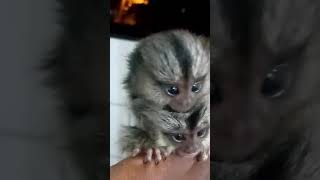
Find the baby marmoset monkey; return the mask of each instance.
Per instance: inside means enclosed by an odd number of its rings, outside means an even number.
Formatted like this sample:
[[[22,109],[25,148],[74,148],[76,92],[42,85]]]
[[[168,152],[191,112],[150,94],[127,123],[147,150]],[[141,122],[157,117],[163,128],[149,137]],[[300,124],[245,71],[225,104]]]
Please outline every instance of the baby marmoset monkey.
[[[135,117],[135,126],[125,128],[122,134],[121,143],[121,147],[123,151],[134,156],[143,151],[146,155],[144,161],[149,162],[154,156],[156,164],[174,151],[179,155],[184,156],[197,156],[197,160],[204,160],[208,158],[210,149],[210,53],[209,40],[204,37],[195,35],[185,30],[172,30],[154,34],[142,40],[129,57],[129,72],[125,82],[125,86],[128,91],[132,110]]]

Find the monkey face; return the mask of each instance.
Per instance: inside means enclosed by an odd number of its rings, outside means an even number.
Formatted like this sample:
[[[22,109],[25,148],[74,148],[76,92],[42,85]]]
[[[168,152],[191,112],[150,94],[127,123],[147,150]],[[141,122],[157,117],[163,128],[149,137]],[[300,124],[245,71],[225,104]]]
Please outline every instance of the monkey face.
[[[210,129],[209,125],[204,127],[196,127],[195,129],[182,131],[180,132],[176,132],[166,133],[167,138],[173,146],[175,146],[176,153],[181,156],[192,156],[196,155],[206,147],[203,146],[206,146],[205,142],[210,134]]]
[[[174,119],[163,121],[157,122],[157,125],[160,130],[160,138],[164,144],[168,144],[173,147],[177,154],[183,156],[192,156],[197,154],[200,152],[208,152],[210,148],[210,107],[208,100],[205,104],[201,104],[195,108],[191,113],[170,113]]]
[[[251,61],[252,64],[240,63],[231,60],[230,64],[225,60],[226,64],[215,64],[214,71],[214,76],[212,84],[212,99],[213,107],[212,111],[213,121],[214,154],[218,160],[223,160],[242,161],[257,153],[267,149],[260,149],[274,137],[279,136],[279,141],[287,132],[285,126],[289,126],[292,116],[296,111],[298,106],[294,96],[294,89],[295,83],[294,78],[297,65],[294,63],[283,63],[281,62],[274,64],[263,63],[263,61]],[[241,58],[236,60],[241,62]],[[275,142],[271,142],[270,147]]]
[[[213,143],[213,152],[215,160],[220,161],[238,162],[253,159],[266,154],[280,144],[286,143],[295,134],[302,134],[308,121],[313,118],[308,115],[313,104],[319,100],[319,77],[317,68],[320,64],[319,59],[319,33],[318,28],[319,14],[313,7],[317,5],[303,1],[287,1],[282,4],[273,0],[265,1],[264,7],[260,9],[240,9],[234,17],[225,18],[222,12],[223,8],[218,4],[214,15],[215,21],[213,29],[213,50],[211,73],[213,75],[211,85],[212,89],[211,96],[212,107],[211,116],[213,123],[212,127]],[[241,18],[242,13],[247,14],[248,10],[257,13],[254,18]],[[229,24],[235,25],[230,30]]]
[[[160,85],[162,90],[163,90],[163,95],[167,101],[167,105],[163,108],[166,110],[172,112],[187,112],[193,109],[194,105],[198,103],[198,101],[202,98],[204,94],[203,92],[204,80],[192,80],[190,81],[186,80],[182,80],[180,81],[179,81],[175,84],[166,84]]]
[[[267,50],[263,45],[255,47],[258,49],[250,49],[252,52],[251,57],[244,57],[235,50],[227,50],[215,58],[212,67],[213,71],[211,99],[213,109],[211,110],[213,125],[213,132],[214,146],[213,150],[216,160],[239,162],[256,158],[272,150],[274,146],[285,143],[294,135],[302,132],[308,121],[306,113],[312,104],[318,100],[319,82],[316,69],[320,64],[315,57],[308,55],[315,54],[320,55],[312,45],[295,48],[291,51],[283,52],[276,54]]]
[[[201,100],[203,96],[207,95],[209,92],[210,82],[210,60],[209,43],[202,37],[194,35],[186,31],[176,31],[163,32],[152,35],[141,41],[130,57],[129,61],[130,71],[126,83],[131,95],[137,98],[142,98],[151,102],[157,105],[161,108],[171,112],[187,112],[191,110],[197,102]]]

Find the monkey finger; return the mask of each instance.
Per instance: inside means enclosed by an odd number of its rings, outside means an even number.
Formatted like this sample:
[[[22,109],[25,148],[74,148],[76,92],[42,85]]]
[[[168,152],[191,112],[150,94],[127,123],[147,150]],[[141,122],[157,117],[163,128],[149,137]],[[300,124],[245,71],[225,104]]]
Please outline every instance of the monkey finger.
[[[166,160],[168,156],[169,155],[165,153],[161,153],[163,161],[164,160]]]
[[[147,163],[151,161],[152,160],[153,150],[154,149],[151,148],[147,149],[146,154],[144,159],[144,163]]]
[[[156,164],[160,162],[162,159],[161,152],[159,148],[156,148],[154,149],[155,155]]]
[[[202,153],[201,151],[197,157],[197,160],[200,161],[204,161],[208,159],[209,155],[208,151],[202,151]]]
[[[166,159],[170,154],[171,152],[169,147],[162,147],[160,148],[161,154],[163,159],[166,160]]]

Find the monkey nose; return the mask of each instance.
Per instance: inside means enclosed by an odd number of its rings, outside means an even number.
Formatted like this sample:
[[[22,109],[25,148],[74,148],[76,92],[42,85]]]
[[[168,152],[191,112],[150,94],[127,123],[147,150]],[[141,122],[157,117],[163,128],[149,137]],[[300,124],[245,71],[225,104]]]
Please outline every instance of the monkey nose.
[[[175,104],[172,108],[173,109],[177,111],[178,112],[186,112],[190,110],[191,108],[191,102],[185,101],[181,102],[179,102]]]

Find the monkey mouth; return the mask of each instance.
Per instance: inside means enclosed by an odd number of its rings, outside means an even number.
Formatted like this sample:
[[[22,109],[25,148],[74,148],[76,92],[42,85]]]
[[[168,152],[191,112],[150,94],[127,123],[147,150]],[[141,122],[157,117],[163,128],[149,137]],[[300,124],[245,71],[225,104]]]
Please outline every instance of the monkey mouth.
[[[175,113],[178,112],[173,109],[168,105],[167,105],[162,109],[169,112],[173,112]]]
[[[192,112],[190,111],[194,108],[187,109],[189,110],[182,111],[178,111],[174,109],[168,105],[164,106],[163,110],[174,113],[185,113]]]

